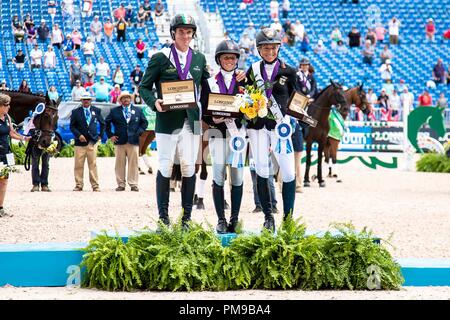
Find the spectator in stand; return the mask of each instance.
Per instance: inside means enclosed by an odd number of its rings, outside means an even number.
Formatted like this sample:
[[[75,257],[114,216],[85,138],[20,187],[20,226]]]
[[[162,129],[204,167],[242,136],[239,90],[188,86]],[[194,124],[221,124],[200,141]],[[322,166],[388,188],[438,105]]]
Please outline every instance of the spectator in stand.
[[[152,16],[151,15],[151,5],[149,0],[145,0],[143,5],[144,9],[147,14],[146,18],[147,20],[145,21],[150,21]]]
[[[395,87],[391,80],[392,79],[386,79],[384,83],[382,85],[382,89],[383,87],[386,91],[386,94],[390,96],[395,89]]]
[[[118,84],[121,89],[124,83],[124,80],[125,78],[123,73],[120,67],[120,65],[117,65],[112,78],[115,85]]]
[[[91,17],[92,13],[93,5],[93,0],[83,0],[82,11],[81,15],[83,19],[84,18],[87,17]]]
[[[380,75],[382,80],[387,81],[385,80],[390,80],[392,79],[393,71],[390,59],[386,59],[385,63],[381,65],[379,69]]]
[[[110,102],[113,103],[117,103],[117,100],[121,93],[121,89],[119,85],[117,83],[112,90],[111,90],[109,94],[110,98]]]
[[[57,91],[56,87],[52,85],[52,86],[49,87],[48,95],[51,100],[58,101],[59,97],[59,93]]]
[[[437,64],[433,67],[432,74],[433,80],[434,80],[436,84],[444,84],[446,80],[447,77],[445,68],[443,64],[443,60],[442,59],[438,59]]]
[[[444,92],[441,92],[438,100],[437,103],[436,107],[445,109],[448,108],[448,101],[446,97]]]
[[[37,29],[37,33],[39,42],[47,43],[48,39],[50,35],[50,30],[48,26],[47,27],[46,22],[43,18],[40,25]]]
[[[250,40],[254,41],[257,31],[254,26],[254,24],[251,20],[248,24],[248,26],[243,30],[243,34],[245,34],[246,33],[250,39]]]
[[[311,49],[309,43],[309,39],[306,33],[304,33],[303,40],[301,42],[300,47],[300,51],[304,54],[308,51],[312,50]]]
[[[365,63],[371,65],[372,65],[373,59],[375,52],[374,48],[370,40],[366,40],[364,46],[362,50],[363,59],[363,63]]]
[[[378,98],[376,94],[374,93],[373,88],[369,88],[366,96],[369,103],[373,106],[376,106],[374,105],[378,104]]]
[[[47,2],[48,10],[48,14],[50,15],[51,19],[52,25],[54,24],[54,20],[56,13],[57,8],[57,4],[56,0],[50,0]]]
[[[124,3],[121,3],[119,7],[113,11],[113,15],[116,20],[116,22],[120,20],[121,19],[125,19],[126,11]]]
[[[337,43],[336,52],[342,54],[346,54],[348,53],[348,49],[345,45],[342,40],[339,40]]]
[[[87,37],[86,42],[82,47],[82,49],[83,53],[86,58],[91,57],[94,55],[95,45],[96,44],[92,41],[91,37]]]
[[[249,38],[248,34],[244,33],[243,36],[239,42],[239,47],[245,50],[245,52],[248,56],[248,54],[253,54],[255,49],[255,45],[254,41]]]
[[[66,22],[70,25],[73,24],[75,11],[74,9],[73,0],[62,0],[62,6],[61,4],[62,9],[62,13],[63,19]]]
[[[132,84],[133,90],[135,90],[135,87],[139,87],[143,77],[143,71],[142,73],[139,63],[131,73],[130,76],[130,80]]]
[[[305,33],[305,28],[303,24],[302,24],[300,20],[296,20],[296,22],[294,25],[295,29],[296,41],[303,41],[303,40]]]
[[[71,38],[71,34],[67,34],[65,39],[62,44],[63,53],[65,57],[66,57],[70,60],[72,60],[73,55],[75,47],[75,46]]]
[[[392,93],[389,97],[390,105],[390,112],[388,117],[388,121],[399,121],[399,111],[401,108],[401,100],[399,95],[398,95],[396,90],[394,89]]]
[[[137,58],[140,60],[142,60],[143,57],[144,59],[144,54],[146,50],[146,45],[143,41],[141,37],[139,37],[135,45],[137,54]]]
[[[323,40],[319,39],[317,44],[314,49],[314,53],[319,54],[325,53],[327,52],[327,48],[325,46],[323,42]]]
[[[19,25],[22,26],[22,22],[20,20],[18,15],[16,14],[14,14],[12,18],[12,27],[13,31],[17,29]]]
[[[129,4],[126,9],[125,16],[124,18],[127,23],[129,27],[132,27],[135,22],[134,14],[133,9],[131,4]]]
[[[18,71],[22,71],[24,68],[26,58],[22,51],[23,50],[19,48],[17,51],[17,54],[12,60],[18,70]]]
[[[385,38],[385,33],[386,35],[387,31],[381,23],[378,23],[374,31],[375,31],[376,37],[377,42],[382,43],[383,43]]]
[[[37,44],[35,44],[33,48],[30,52],[29,54],[31,59],[31,69],[38,68],[38,69],[41,68],[42,64],[42,61],[43,53],[41,49],[40,50]]]
[[[72,89],[71,93],[72,101],[81,101],[81,97],[87,93],[85,88],[81,85],[81,81],[80,80],[76,80],[75,82],[75,86]]]
[[[414,95],[410,92],[409,91],[407,86],[406,86],[404,87],[403,88],[403,92],[400,97],[400,98],[402,105],[403,114],[405,114],[405,110],[406,111],[408,112],[413,110],[414,106],[413,107],[414,101]]]
[[[94,64],[92,62],[91,58],[87,58],[86,60],[86,64],[84,65],[83,66],[81,70],[82,71],[84,87],[86,88],[92,86],[94,83],[95,76],[95,72],[96,72]]]
[[[0,86],[0,90],[9,90],[9,87],[7,85],[6,80],[2,80]]]
[[[27,44],[35,44],[38,42],[36,41],[37,35],[37,31],[35,27],[34,28],[34,23],[31,23],[30,27],[27,30]]]
[[[23,79],[18,89],[19,92],[27,93],[31,93],[31,90],[29,86],[28,85],[27,81],[24,79]]]
[[[336,26],[333,30],[330,36],[331,40],[331,49],[334,50],[337,48],[338,42],[338,41],[342,41],[342,35],[340,31],[338,26]]]
[[[99,62],[96,65],[96,77],[98,81],[101,78],[99,77],[104,77],[105,79],[109,79],[110,77],[110,69],[109,64],[105,62],[104,58],[102,56],[99,58]]]
[[[283,32],[287,32],[290,28],[292,24],[290,20],[288,19],[286,21],[285,19],[285,23],[282,26]]]
[[[348,46],[351,48],[358,48],[361,44],[361,35],[356,27],[357,26],[352,26],[352,30],[348,33]]]
[[[137,18],[138,26],[140,27],[144,27],[145,23],[148,19],[147,18],[147,13],[144,9],[144,6],[141,4],[137,13]]]
[[[19,43],[23,42],[23,41],[25,37],[25,31],[21,25],[17,25],[19,26],[13,31],[15,42],[15,43]]]
[[[30,26],[34,26],[34,22],[30,14],[31,13],[27,13],[24,20],[24,25],[26,30],[28,30],[32,27]]]
[[[393,56],[392,52],[389,50],[389,46],[390,45],[386,44],[383,49],[383,50],[380,54],[380,59],[383,65],[389,58],[390,61],[393,57]]]
[[[100,77],[100,81],[93,84],[90,89],[91,94],[95,94],[96,103],[97,102],[109,102],[110,98],[109,99],[109,94],[110,92],[113,88],[110,84],[105,81],[105,77],[101,76],[103,77]]]
[[[403,90],[405,86],[406,88],[405,80],[401,79],[400,78],[399,83],[396,88],[397,92],[401,94],[402,92],[403,94]]]
[[[90,30],[91,36],[94,42],[101,42],[102,40],[102,28],[103,30],[102,24],[99,20],[99,16],[97,15],[96,15],[90,25]]]
[[[77,80],[82,80],[82,69],[81,65],[79,61],[79,58],[75,56],[74,59],[74,60],[69,69],[69,71],[71,86],[74,87],[76,83]]]
[[[435,34],[436,30],[434,20],[431,18],[429,18],[425,27],[426,36],[426,40],[433,42],[435,41]]]
[[[163,17],[165,8],[161,0],[157,0],[157,4],[156,2],[154,9],[155,15],[155,30],[157,30],[159,24],[161,27],[161,32],[165,33],[164,32],[164,24]]]
[[[79,32],[77,28],[76,28],[72,31],[71,35],[72,41],[73,41],[75,50],[79,50],[81,48],[81,44],[83,37],[80,32]]]
[[[51,34],[51,44],[59,49],[61,49],[62,43],[64,39],[64,37],[62,32],[58,24],[54,24]]]
[[[429,93],[428,89],[424,89],[423,94],[419,96],[418,101],[418,105],[419,107],[426,106],[431,106],[433,105],[432,98]]]
[[[241,70],[247,70],[246,63],[247,56],[244,49],[241,48],[240,51],[240,56],[238,62],[238,69]]]
[[[117,29],[117,39],[118,43],[122,38],[123,43],[124,42],[126,41],[126,32],[127,24],[123,17],[122,19],[121,17],[115,25]]]
[[[112,44],[112,40],[114,27],[114,24],[112,24],[110,18],[107,18],[105,23],[104,24],[103,29],[104,27],[104,32],[108,43]]]
[[[380,120],[383,121],[388,121],[389,110],[391,109],[390,104],[389,97],[387,93],[385,88],[382,88],[381,91],[380,95],[377,100],[378,100],[379,106],[379,110],[381,114],[381,116]]]
[[[290,1],[288,0],[283,0],[282,7],[282,17],[283,19],[287,19],[290,11]]]
[[[159,51],[156,44],[153,45],[151,50],[149,50],[148,57],[149,61],[153,55],[158,52],[159,52]]]
[[[282,33],[283,29],[283,28],[278,18],[274,18],[273,23],[271,23],[270,28],[273,30],[275,30],[279,32],[280,33]]]
[[[365,38],[365,40],[370,40],[373,47],[374,46],[375,48],[377,40],[376,38],[376,34],[373,28],[368,28]]]
[[[272,20],[278,19],[279,15],[279,4],[277,0],[271,0],[269,6],[270,12],[270,16]]]
[[[399,33],[400,21],[394,17],[393,17],[389,23],[388,25],[389,27],[389,38],[390,44],[397,45],[399,44]]]
[[[170,48],[171,44],[170,40],[168,39],[166,39],[166,41],[162,46],[162,48]]]
[[[450,64],[447,72],[446,82],[447,80],[447,86],[449,86],[450,84]]]
[[[293,24],[290,24],[290,26],[288,30],[287,29],[286,34],[287,44],[291,47],[293,47],[295,44],[296,37],[295,34],[295,28]]]

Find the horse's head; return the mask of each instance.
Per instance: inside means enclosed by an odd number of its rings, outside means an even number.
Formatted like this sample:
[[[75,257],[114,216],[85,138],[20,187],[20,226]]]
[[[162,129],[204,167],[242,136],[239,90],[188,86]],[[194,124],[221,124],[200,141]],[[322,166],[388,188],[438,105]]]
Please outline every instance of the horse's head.
[[[334,80],[330,79],[331,86],[328,87],[330,91],[329,95],[331,103],[336,106],[336,107],[339,111],[346,106],[347,106],[347,102],[342,85],[333,81]]]
[[[368,114],[372,111],[372,107],[367,98],[366,93],[363,89],[363,84],[357,86],[357,95],[356,93],[357,98],[355,102],[356,107],[360,109],[363,113],[367,115]]]
[[[35,129],[35,133],[33,137],[39,148],[43,149],[48,147],[51,145],[54,134],[56,128],[58,117],[58,108],[61,98],[57,101],[50,99],[46,94],[45,101],[45,109],[40,113],[34,116],[33,122]]]

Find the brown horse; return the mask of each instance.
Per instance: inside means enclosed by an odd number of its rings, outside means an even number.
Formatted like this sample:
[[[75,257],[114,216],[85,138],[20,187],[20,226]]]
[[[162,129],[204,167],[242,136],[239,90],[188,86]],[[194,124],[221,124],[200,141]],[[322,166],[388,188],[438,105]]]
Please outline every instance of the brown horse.
[[[312,117],[318,121],[317,126],[308,128],[305,137],[307,157],[306,158],[306,166],[304,178],[304,187],[310,187],[309,174],[311,163],[311,151],[313,142],[318,142],[318,162],[317,175],[320,188],[321,187],[325,187],[325,183],[322,177],[322,167],[321,167],[323,151],[327,140],[329,129],[329,122],[328,120],[331,108],[334,104],[339,109],[343,106],[347,105],[342,87],[341,85],[330,80],[331,84],[321,91],[314,102],[311,103],[307,108],[307,113]]]
[[[342,116],[345,121],[349,113],[351,105],[354,105],[365,114],[369,114],[372,110],[371,104],[368,102],[365,91],[363,89],[363,84],[361,84],[345,91],[344,95],[348,104],[347,106],[339,108],[339,112]],[[331,137],[327,137],[327,142],[324,149],[324,153],[325,161],[329,166],[329,172],[327,177],[337,178],[337,175],[332,173],[332,166],[330,163],[330,158],[334,166],[337,162],[337,153],[340,141]],[[341,180],[337,180],[337,182],[342,182]]]
[[[39,94],[25,93],[17,91],[11,90],[0,90],[0,93],[7,95],[11,98],[10,109],[8,113],[12,119],[15,124],[18,125],[22,123],[27,116],[28,118],[30,111],[32,112],[39,103],[45,103],[46,99],[44,95]]]

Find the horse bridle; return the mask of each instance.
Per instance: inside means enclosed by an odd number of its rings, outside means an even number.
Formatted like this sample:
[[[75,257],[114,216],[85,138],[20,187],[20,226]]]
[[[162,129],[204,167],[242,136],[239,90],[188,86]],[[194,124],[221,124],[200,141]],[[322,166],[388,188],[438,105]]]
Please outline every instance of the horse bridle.
[[[368,102],[367,98],[365,94],[362,90],[363,89],[358,88],[358,90],[357,94],[360,100],[360,105],[355,104],[355,106],[361,110],[361,111],[365,111],[367,108]],[[364,109],[361,107],[364,106]]]
[[[41,129],[42,125],[42,118],[43,120],[45,113],[45,109],[41,114],[37,115],[39,116],[39,127],[36,127],[32,138],[33,139],[37,142],[38,142],[43,133],[47,133],[50,135],[54,136],[54,130],[45,129]],[[55,107],[46,105],[45,108],[46,109],[48,108],[56,111],[59,110]],[[53,116],[48,115],[51,119],[52,123],[53,123],[54,114]]]

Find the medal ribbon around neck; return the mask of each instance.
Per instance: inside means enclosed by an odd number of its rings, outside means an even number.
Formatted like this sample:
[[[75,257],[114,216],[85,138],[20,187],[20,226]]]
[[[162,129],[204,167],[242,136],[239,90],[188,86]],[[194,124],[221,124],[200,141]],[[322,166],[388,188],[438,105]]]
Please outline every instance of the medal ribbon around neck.
[[[270,80],[270,84],[271,83],[275,80],[275,78],[278,73],[279,68],[280,64],[279,61],[276,61],[275,64]],[[262,72],[262,77],[265,83],[269,80],[265,68],[264,64],[263,63]],[[272,94],[273,87],[271,87],[265,90],[265,91],[267,98],[270,98]]]
[[[172,45],[171,50],[173,56],[177,71],[180,80],[186,80],[189,72],[190,67],[192,60],[192,51],[190,47],[188,51],[186,59],[186,64],[184,70],[181,69],[181,67],[177,51],[176,50],[174,45]]]
[[[233,73],[232,80],[228,89],[227,89],[223,75],[221,72],[219,72],[216,77],[219,88],[221,94],[233,94],[235,85],[236,83],[236,77]]]

